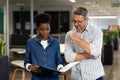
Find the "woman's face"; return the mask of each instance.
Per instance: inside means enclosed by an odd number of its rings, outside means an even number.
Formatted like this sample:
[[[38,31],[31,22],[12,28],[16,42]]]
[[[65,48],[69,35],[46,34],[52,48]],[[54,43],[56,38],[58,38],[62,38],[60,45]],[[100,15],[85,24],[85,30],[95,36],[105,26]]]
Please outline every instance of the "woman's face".
[[[50,24],[46,23],[44,23],[40,24],[37,28],[37,31],[40,35],[41,39],[45,39],[46,40],[47,39],[50,32]]]

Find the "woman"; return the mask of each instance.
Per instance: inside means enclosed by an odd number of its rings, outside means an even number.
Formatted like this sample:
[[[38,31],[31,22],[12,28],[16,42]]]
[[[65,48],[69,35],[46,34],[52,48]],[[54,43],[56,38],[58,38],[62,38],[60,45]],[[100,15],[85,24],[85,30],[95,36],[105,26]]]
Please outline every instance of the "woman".
[[[32,80],[59,80],[59,75],[57,74],[53,71],[45,70],[41,69],[41,67],[44,67],[53,69],[57,70],[63,67],[62,63],[62,59],[60,53],[60,46],[58,41],[50,36],[49,33],[50,35],[50,20],[51,20],[49,15],[44,13],[37,15],[35,19],[37,28],[38,35],[35,37],[28,40],[26,44],[26,48],[25,63],[24,62],[25,68],[29,71],[31,71],[32,75]]]

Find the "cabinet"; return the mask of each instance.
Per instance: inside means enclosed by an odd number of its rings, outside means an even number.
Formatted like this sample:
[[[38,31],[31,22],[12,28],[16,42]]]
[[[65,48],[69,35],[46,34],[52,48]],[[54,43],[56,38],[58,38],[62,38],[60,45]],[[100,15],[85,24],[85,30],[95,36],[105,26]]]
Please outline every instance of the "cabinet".
[[[30,11],[13,11],[13,34],[30,34],[30,30],[31,26],[30,25]],[[34,17],[37,13],[37,11],[34,11]],[[34,27],[35,33],[36,31]]]
[[[51,32],[52,34],[57,33],[64,33],[68,31],[69,31],[70,23],[70,12],[68,11],[44,11],[47,13],[51,16],[51,25],[50,23],[51,28]]]

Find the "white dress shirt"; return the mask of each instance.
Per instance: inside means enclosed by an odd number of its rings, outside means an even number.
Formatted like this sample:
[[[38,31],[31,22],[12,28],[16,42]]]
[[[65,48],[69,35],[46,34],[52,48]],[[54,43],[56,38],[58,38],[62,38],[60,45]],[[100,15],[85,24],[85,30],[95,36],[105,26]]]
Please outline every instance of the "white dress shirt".
[[[77,33],[81,38],[90,43],[90,48],[91,52],[90,54],[94,56],[96,56],[100,55],[100,57],[96,59],[87,59],[80,61],[80,63],[74,67],[72,69],[72,80],[95,80],[100,77],[104,75],[105,74],[104,71],[103,66],[101,60],[101,51],[102,47],[103,35],[102,31],[97,27],[89,25],[88,25],[85,31],[81,33],[82,32],[80,32],[75,29],[74,29],[70,31],[66,34],[65,43],[65,57],[67,62],[73,62],[75,58],[77,53],[81,53],[84,52],[84,51],[77,42],[73,40],[70,38],[70,34],[74,32],[78,32]]]

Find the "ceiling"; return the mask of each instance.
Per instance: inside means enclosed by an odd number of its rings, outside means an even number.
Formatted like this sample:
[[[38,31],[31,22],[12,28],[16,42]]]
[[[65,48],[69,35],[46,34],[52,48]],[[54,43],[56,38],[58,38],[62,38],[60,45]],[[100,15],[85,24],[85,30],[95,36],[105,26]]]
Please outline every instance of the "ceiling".
[[[103,16],[107,15],[112,16],[110,15],[114,16],[118,15],[116,16],[120,15],[120,0],[77,0],[75,1],[77,2],[73,3],[68,0],[33,0],[34,2],[34,6],[73,6],[73,8],[80,6],[85,7],[89,10],[89,15],[93,15],[96,16],[101,15],[105,15]],[[19,3],[24,3],[25,5],[30,4],[30,0],[10,0],[10,3],[14,4]],[[117,3],[118,5],[118,7],[112,7],[112,3]]]

